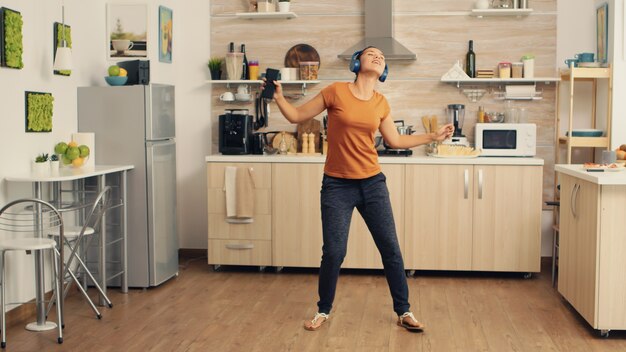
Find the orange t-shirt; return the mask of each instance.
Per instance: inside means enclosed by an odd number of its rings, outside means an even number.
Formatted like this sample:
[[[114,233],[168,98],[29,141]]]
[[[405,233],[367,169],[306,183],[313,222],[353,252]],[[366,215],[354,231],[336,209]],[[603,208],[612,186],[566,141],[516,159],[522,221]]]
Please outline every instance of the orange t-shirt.
[[[356,98],[349,89],[347,82],[338,82],[324,88],[321,92],[328,114],[328,152],[324,170],[325,174],[334,177],[352,179],[364,179],[378,174],[381,170],[374,141],[374,135],[383,120],[389,116],[390,108],[386,98],[381,94],[375,91],[373,97],[366,101]]]

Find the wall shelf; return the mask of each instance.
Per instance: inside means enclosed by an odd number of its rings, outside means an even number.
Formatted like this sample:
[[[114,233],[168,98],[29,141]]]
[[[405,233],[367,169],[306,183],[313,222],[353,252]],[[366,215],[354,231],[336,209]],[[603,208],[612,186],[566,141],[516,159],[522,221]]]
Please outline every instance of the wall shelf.
[[[455,83],[458,87],[462,84],[478,85],[481,84],[503,84],[536,83],[542,83],[549,84],[552,82],[557,82],[562,79],[555,77],[535,77],[533,78],[478,78],[456,79],[448,79],[442,78],[440,82],[449,83]]]
[[[228,89],[231,85],[248,84],[261,84],[264,82],[261,80],[207,80],[206,82],[210,84],[225,84]],[[306,89],[307,85],[312,84],[317,84],[321,82],[318,80],[293,80],[289,81],[278,81],[283,85],[302,85],[302,95],[306,95]]]
[[[242,13],[236,13],[235,15],[237,18],[254,20],[252,19],[291,19],[299,17],[293,12],[244,12]]]
[[[470,15],[481,18],[484,17],[507,16],[518,16],[516,17],[527,16],[534,11],[532,9],[472,9]]]

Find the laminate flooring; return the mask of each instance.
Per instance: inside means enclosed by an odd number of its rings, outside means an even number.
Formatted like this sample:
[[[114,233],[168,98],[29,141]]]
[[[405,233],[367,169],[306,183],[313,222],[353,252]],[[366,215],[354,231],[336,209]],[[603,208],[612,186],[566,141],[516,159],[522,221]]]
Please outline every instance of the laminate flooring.
[[[346,270],[340,275],[334,309],[329,320],[319,331],[309,332],[302,328],[303,319],[312,317],[316,310],[317,292],[317,275],[314,269],[285,269],[278,274],[271,268],[261,273],[258,268],[226,267],[217,272],[206,264],[206,258],[191,260],[182,258],[179,276],[158,287],[145,290],[133,289],[126,295],[115,289],[108,291],[115,306],[111,309],[102,307],[103,319],[97,320],[81,295],[73,291],[66,301],[66,325],[63,345],[57,345],[54,331],[39,333],[26,331],[23,326],[32,319],[9,322],[6,351],[277,351],[568,351],[626,351],[626,331],[611,331],[609,338],[601,338],[551,286],[549,265],[543,265],[543,272],[525,280],[519,274],[487,273],[421,272],[408,279],[413,313],[427,325],[424,333],[413,333],[397,326],[387,285],[382,271]]]

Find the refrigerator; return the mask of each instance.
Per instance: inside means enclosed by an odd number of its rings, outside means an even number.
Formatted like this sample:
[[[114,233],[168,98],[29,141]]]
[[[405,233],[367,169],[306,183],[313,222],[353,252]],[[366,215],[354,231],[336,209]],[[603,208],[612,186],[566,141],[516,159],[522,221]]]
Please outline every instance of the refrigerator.
[[[176,154],[175,131],[175,86],[160,84],[106,87],[78,87],[78,131],[83,132],[95,132],[95,165],[134,165],[127,178],[127,263],[129,287],[147,287],[156,286],[178,274],[178,240],[176,220]],[[111,253],[111,258],[120,258],[120,253]]]

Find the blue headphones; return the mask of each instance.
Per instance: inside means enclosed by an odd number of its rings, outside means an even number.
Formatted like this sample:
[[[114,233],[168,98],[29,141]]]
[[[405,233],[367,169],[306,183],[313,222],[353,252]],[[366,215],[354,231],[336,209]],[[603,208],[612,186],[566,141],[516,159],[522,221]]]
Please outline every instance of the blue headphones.
[[[360,67],[361,65],[360,60],[360,56],[366,49],[371,48],[371,46],[361,50],[357,51],[352,55],[351,60],[349,66],[350,71],[355,73],[356,74],[360,71]],[[386,63],[383,72],[379,78],[379,82],[384,82],[386,80],[388,73],[388,67]]]

